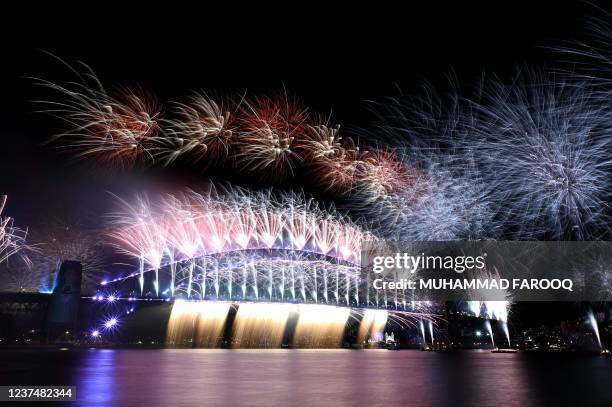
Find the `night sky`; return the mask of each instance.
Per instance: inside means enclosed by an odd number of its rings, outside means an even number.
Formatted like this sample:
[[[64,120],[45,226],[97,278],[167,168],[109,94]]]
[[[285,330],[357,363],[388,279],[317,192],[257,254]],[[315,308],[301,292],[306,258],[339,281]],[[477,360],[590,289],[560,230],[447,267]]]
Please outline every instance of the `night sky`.
[[[462,88],[468,90],[487,72],[510,78],[523,64],[552,67],[561,58],[549,48],[585,37],[585,16],[597,14],[597,9],[584,3],[514,2],[492,6],[485,3],[459,6],[433,5],[428,8],[359,10],[360,16],[327,14],[328,10],[303,10],[312,17],[303,23],[288,19],[232,19],[233,15],[210,11],[199,22],[174,20],[177,26],[157,23],[142,15],[140,19],[121,14],[91,16],[87,19],[55,18],[27,19],[16,31],[5,26],[1,82],[0,135],[2,139],[2,173],[0,192],[10,195],[6,213],[16,217],[19,223],[36,224],[39,214],[52,212],[57,208],[80,212],[101,212],[108,200],[107,190],[119,193],[160,184],[162,189],[183,182],[197,182],[199,175],[184,171],[175,178],[167,171],[157,175],[150,171],[129,176],[96,169],[92,163],[74,163],[70,156],[42,143],[62,128],[62,122],[34,111],[40,107],[30,102],[47,96],[28,76],[60,82],[70,76],[67,69],[42,51],[50,52],[68,62],[83,61],[93,69],[106,86],[139,85],[156,93],[161,101],[179,99],[198,89],[232,95],[287,91],[301,98],[312,111],[328,113],[346,129],[368,126],[371,121],[367,103],[384,97],[418,93],[426,81],[443,92],[449,75],[454,75]]]

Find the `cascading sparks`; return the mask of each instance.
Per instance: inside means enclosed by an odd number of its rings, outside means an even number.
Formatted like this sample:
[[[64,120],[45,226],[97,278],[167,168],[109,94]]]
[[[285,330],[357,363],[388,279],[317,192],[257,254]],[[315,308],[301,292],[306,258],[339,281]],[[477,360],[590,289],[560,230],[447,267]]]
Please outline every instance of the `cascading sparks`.
[[[114,228],[110,235],[117,247],[124,253],[134,257],[140,263],[139,272],[132,276],[138,278],[141,296],[145,294],[145,271],[154,271],[153,294],[158,297],[162,291],[159,269],[167,265],[171,266],[170,290],[173,295],[177,289],[176,263],[187,264],[187,278],[183,288],[188,299],[198,294],[201,300],[206,294],[207,270],[215,265],[197,260],[229,253],[268,250],[311,253],[354,267],[359,265],[362,242],[374,239],[372,235],[332,209],[322,208],[315,201],[300,194],[274,194],[270,191],[257,193],[237,188],[221,193],[212,188],[203,194],[190,191],[174,195],[167,195],[156,204],[151,204],[146,196],[140,196],[134,206],[122,200],[123,209],[113,215]],[[243,283],[247,284],[248,277],[257,271],[257,264],[243,264]],[[217,273],[213,277],[212,284],[218,297],[220,280],[228,273]],[[255,289],[255,297],[259,297],[257,278],[253,276],[248,283]],[[313,294],[317,303],[316,288],[305,291],[306,287],[300,291],[303,297]],[[269,285],[270,296],[275,287]],[[346,285],[356,285],[349,280]]]
[[[359,337],[365,340],[383,331],[387,323],[389,312],[384,310],[355,311],[348,307],[342,307],[311,304],[246,303],[232,304],[231,302],[175,301],[168,324],[166,344],[170,347],[185,347],[210,348],[221,347],[226,340],[232,348],[278,348],[285,345],[301,348],[333,348],[342,346],[346,328],[352,312],[364,312],[359,329]],[[235,319],[230,317],[233,313],[235,309]],[[230,337],[224,338],[229,333]]]
[[[191,347],[210,348],[220,346],[223,336],[223,332],[228,314],[230,310],[231,304],[227,302],[192,302],[178,301],[173,304],[172,311],[168,325],[166,343],[169,347]]]
[[[342,346],[342,341],[343,335],[350,313],[350,308],[336,307],[332,306],[300,304],[298,309],[299,315],[293,341],[293,346],[303,348],[332,348]]]
[[[358,334],[358,342],[356,343],[363,344],[375,337],[383,332],[387,323],[388,317],[388,312],[385,310],[370,310],[364,310],[363,317],[360,323]]]
[[[281,347],[286,326],[291,314],[297,311],[297,306],[290,304],[250,303],[243,303],[239,305],[236,317],[233,324],[232,339],[232,347],[239,348],[276,348]]]

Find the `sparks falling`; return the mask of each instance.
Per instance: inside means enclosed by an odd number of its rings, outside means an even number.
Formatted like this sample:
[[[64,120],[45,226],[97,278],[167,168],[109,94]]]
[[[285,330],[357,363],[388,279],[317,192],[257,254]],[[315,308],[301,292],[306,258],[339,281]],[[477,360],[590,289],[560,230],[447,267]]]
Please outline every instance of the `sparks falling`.
[[[1,263],[7,260],[12,256],[21,252],[23,255],[23,250],[30,248],[26,243],[27,231],[14,226],[14,220],[10,217],[3,217],[1,216],[5,206],[7,198],[5,195],[0,195],[0,263]],[[23,259],[27,261],[27,257]]]

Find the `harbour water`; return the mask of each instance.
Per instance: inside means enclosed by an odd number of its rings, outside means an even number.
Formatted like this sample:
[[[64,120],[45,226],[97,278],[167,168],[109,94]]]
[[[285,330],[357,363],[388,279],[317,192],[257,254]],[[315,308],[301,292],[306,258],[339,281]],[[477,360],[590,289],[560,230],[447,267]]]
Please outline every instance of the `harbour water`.
[[[612,358],[564,354],[546,355],[520,353],[512,354],[493,354],[488,351],[464,351],[452,353],[423,352],[415,350],[396,351],[378,350],[293,350],[158,349],[152,350],[112,349],[80,349],[10,350],[0,350],[0,385],[76,385],[78,402],[66,405],[101,406],[122,405],[141,406],[374,406],[519,406],[612,405]]]

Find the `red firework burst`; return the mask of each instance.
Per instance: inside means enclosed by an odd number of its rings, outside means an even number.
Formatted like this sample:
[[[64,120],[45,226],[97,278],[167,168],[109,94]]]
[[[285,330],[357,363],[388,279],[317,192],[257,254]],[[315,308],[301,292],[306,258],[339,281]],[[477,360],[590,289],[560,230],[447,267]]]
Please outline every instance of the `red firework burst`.
[[[103,90],[96,90],[81,86],[76,91],[55,85],[49,85],[67,95],[66,102],[54,105],[55,109],[49,111],[59,115],[73,127],[69,130],[55,137],[54,140],[65,140],[61,147],[76,151],[76,157],[81,159],[90,158],[118,167],[130,167],[139,162],[153,160],[152,151],[158,130],[158,121],[161,114],[161,106],[152,94],[143,90],[126,88],[118,89],[110,95]]]
[[[411,189],[418,180],[419,176],[416,170],[410,167],[399,159],[396,153],[386,148],[381,149],[370,149],[365,156],[363,170],[360,176],[361,185],[372,195],[379,196],[403,190]]]
[[[314,179],[319,185],[327,190],[333,190],[342,194],[348,193],[352,189],[363,170],[364,156],[360,149],[351,138],[342,139],[339,135],[339,129],[325,126],[313,126],[308,132],[308,137],[303,144],[306,151],[305,155],[308,159],[308,167],[312,172]]]
[[[257,98],[246,104],[242,110],[241,123],[242,131],[237,141],[238,151],[236,158],[238,164],[245,166],[247,170],[260,172],[269,178],[281,179],[294,174],[296,168],[303,162],[304,158],[300,153],[300,147],[304,140],[306,131],[309,121],[308,111],[296,101],[297,100],[286,97],[265,97]]]

